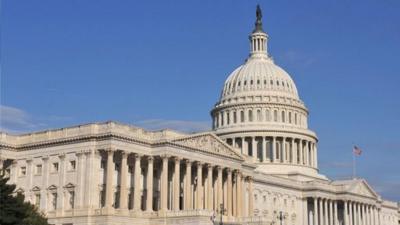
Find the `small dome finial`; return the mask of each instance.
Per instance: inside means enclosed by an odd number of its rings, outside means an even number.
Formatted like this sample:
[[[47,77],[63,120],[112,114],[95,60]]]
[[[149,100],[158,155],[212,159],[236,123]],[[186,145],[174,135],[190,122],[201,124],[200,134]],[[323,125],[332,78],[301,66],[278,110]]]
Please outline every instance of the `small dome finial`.
[[[255,28],[253,32],[262,31],[263,33],[262,22],[262,13],[261,8],[259,4],[257,4],[256,13],[256,17]]]

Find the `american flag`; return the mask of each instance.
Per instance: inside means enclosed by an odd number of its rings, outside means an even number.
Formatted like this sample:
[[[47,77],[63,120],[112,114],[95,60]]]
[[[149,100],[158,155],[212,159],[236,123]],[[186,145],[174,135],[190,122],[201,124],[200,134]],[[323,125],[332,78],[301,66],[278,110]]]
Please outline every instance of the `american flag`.
[[[358,156],[362,154],[362,151],[359,147],[355,146],[353,148],[353,153]]]

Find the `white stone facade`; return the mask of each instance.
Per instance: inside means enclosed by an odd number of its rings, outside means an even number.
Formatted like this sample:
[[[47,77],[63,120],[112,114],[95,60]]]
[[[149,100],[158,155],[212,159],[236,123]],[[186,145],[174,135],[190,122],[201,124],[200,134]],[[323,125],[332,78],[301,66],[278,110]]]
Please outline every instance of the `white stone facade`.
[[[168,130],[150,132],[143,129],[114,122],[97,123],[19,135],[0,133],[0,165],[13,183],[17,185],[17,191],[24,193],[27,200],[38,206],[47,216],[51,224],[62,225],[87,225],[91,224],[108,225],[137,224],[217,224],[222,217],[224,224],[277,224],[294,225],[398,225],[400,218],[400,209],[397,203],[384,200],[362,179],[333,181],[318,173],[317,135],[307,127],[308,111],[299,97],[295,83],[285,71],[275,64],[267,51],[268,36],[261,28],[261,10],[257,11],[256,27],[250,36],[250,55],[246,62],[232,73],[225,82],[221,97],[212,110],[213,130],[205,133],[189,134]]]

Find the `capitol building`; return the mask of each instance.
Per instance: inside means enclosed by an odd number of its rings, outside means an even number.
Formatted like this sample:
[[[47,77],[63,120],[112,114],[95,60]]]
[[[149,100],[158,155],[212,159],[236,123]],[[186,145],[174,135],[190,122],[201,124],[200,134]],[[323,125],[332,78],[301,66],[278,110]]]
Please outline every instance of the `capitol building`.
[[[25,199],[38,207],[49,219],[51,225],[117,225],[136,224],[140,225],[177,224],[220,224],[221,220],[225,224],[274,225],[398,225],[400,220],[399,203],[383,199],[364,179],[332,180],[320,173],[318,167],[318,138],[315,132],[308,128],[308,109],[300,97],[295,83],[289,74],[276,64],[268,52],[268,35],[262,27],[262,13],[258,6],[255,25],[250,35],[250,53],[244,64],[235,69],[226,79],[219,99],[211,110],[212,131],[188,134],[172,130],[149,131],[135,126],[113,122],[94,123],[17,135],[0,132],[0,168],[10,178],[9,182],[17,185],[17,191],[26,195]]]

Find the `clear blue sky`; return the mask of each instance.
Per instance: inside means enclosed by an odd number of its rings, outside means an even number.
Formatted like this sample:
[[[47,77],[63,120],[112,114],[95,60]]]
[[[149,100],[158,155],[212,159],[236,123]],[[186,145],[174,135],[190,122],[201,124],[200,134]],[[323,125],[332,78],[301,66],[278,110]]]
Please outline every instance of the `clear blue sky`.
[[[276,62],[291,74],[296,83],[301,96],[310,111],[310,126],[319,136],[319,160],[321,171],[334,179],[351,176],[352,145],[357,144],[363,149],[363,154],[358,159],[358,175],[366,178],[373,187],[385,197],[400,201],[400,26],[400,1],[395,0],[331,1],[295,1],[291,0],[261,1],[156,1],[49,0],[2,0],[1,9],[1,128],[10,132],[22,132],[75,125],[90,122],[112,120],[153,128],[169,127],[187,130],[205,129],[210,123],[209,111],[218,98],[224,80],[231,71],[242,63],[248,54],[248,34],[253,28],[256,3],[260,3],[263,10],[264,28],[270,36],[269,49]]]

